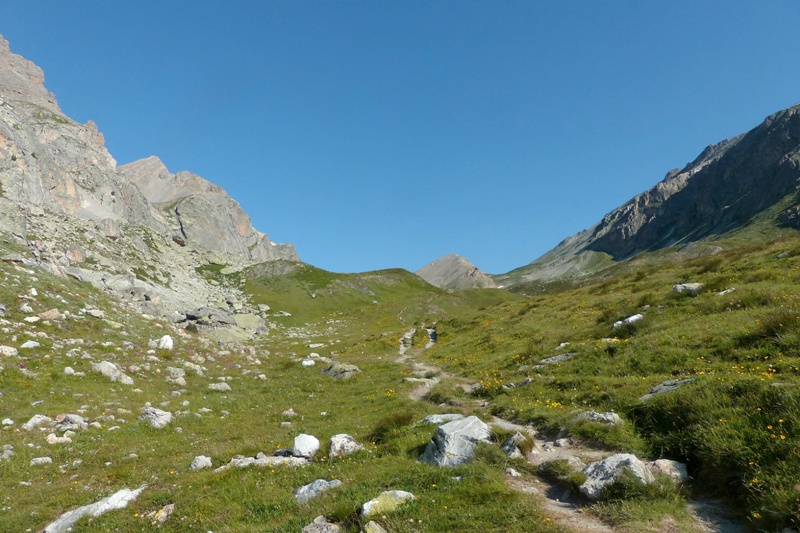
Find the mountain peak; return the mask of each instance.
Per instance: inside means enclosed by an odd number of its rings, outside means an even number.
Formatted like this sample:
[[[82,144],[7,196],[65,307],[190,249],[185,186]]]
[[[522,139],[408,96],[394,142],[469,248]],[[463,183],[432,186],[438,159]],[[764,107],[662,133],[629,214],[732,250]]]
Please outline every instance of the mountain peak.
[[[44,85],[45,78],[43,70],[30,61],[11,51],[8,41],[0,35],[0,93],[3,99],[33,103],[61,116],[62,114],[54,95],[47,90]]]
[[[416,274],[429,283],[437,287],[448,290],[457,290],[473,288],[495,288],[496,284],[490,276],[480,270],[468,260],[456,254],[448,254],[419,269]]]

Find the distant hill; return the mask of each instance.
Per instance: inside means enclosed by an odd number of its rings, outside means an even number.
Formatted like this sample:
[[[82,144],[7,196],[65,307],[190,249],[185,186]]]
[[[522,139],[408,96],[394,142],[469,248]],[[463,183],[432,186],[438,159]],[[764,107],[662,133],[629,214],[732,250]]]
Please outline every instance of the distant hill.
[[[606,215],[596,225],[566,239],[555,248],[526,266],[494,278],[502,285],[518,285],[526,282],[578,276],[593,272],[617,261],[625,260],[645,251],[652,251],[679,244],[713,239],[727,232],[747,227],[757,216],[771,210],[767,223],[776,226],[797,226],[800,219],[800,198],[796,195],[800,182],[800,104],[768,116],[759,126],[745,134],[709,146],[692,162],[683,168],[670,171],[661,182]]]
[[[449,254],[438,259],[420,269],[416,274],[432,285],[447,290],[457,290],[475,288],[493,288],[497,286],[492,277],[480,270],[468,260],[456,254]]]

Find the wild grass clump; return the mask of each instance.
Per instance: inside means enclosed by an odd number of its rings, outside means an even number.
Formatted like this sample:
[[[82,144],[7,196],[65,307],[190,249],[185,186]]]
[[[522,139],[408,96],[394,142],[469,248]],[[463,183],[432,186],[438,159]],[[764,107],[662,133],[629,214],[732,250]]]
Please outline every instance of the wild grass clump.
[[[372,428],[364,437],[364,439],[375,444],[386,444],[391,438],[396,437],[399,432],[411,424],[414,419],[413,414],[409,412],[396,412],[377,421]]]

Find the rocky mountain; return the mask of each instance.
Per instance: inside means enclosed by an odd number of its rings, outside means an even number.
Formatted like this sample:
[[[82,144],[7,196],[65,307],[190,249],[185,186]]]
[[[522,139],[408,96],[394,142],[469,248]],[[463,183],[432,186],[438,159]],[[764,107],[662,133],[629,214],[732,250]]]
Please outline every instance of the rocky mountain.
[[[555,248],[530,264],[497,278],[501,284],[510,285],[536,280],[545,280],[587,272],[614,261],[625,260],[641,252],[707,239],[747,225],[755,216],[784,202],[774,220],[775,224],[792,225],[797,218],[799,199],[794,197],[800,184],[800,104],[768,116],[759,126],[744,134],[707,147],[695,160],[682,169],[670,171],[660,183],[604,216],[595,226],[566,239]]]
[[[190,172],[170,173],[158,158],[152,157],[119,167],[104,145],[104,138],[92,121],[81,125],[65,115],[52,94],[45,88],[43,71],[28,60],[11,52],[8,42],[0,37],[0,231],[28,247],[31,260],[47,265],[55,273],[77,277],[126,300],[146,313],[184,320],[199,308],[221,308],[230,315],[247,311],[238,288],[211,284],[195,270],[212,262],[234,269],[258,262],[282,259],[298,262],[299,258],[292,244],[277,244],[253,227],[250,218],[223,189]],[[231,316],[222,322],[236,323]]]
[[[456,254],[450,254],[442,257],[418,270],[416,274],[432,285],[447,290],[457,290],[475,288],[496,288],[493,278],[480,270],[468,260]]]

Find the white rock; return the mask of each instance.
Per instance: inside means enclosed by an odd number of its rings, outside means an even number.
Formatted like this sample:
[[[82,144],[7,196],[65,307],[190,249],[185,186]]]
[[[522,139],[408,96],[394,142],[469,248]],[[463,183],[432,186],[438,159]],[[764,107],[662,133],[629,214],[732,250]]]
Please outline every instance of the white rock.
[[[17,356],[18,354],[18,349],[13,347],[5,346],[0,346],[0,355],[7,356]]]
[[[173,417],[172,413],[149,406],[142,408],[139,420],[145,420],[154,428],[159,429],[163,428],[171,422]]]
[[[199,470],[213,467],[212,466],[212,462],[210,457],[200,455],[195,457],[190,466],[190,470]]]
[[[231,391],[233,389],[225,382],[216,382],[218,383],[213,383],[208,386],[208,389],[216,391],[223,392]]]
[[[595,500],[601,496],[603,489],[619,480],[624,471],[628,471],[643,484],[651,484],[654,478],[643,461],[631,454],[615,454],[604,459],[590,464],[581,471],[586,477],[586,481],[580,486],[580,490],[585,496]]]
[[[51,457],[37,457],[30,460],[30,466],[40,466],[44,465],[51,464],[53,461]]]
[[[94,318],[100,319],[104,319],[105,315],[104,311],[95,309],[90,309],[86,311],[87,312],[85,313]]]
[[[68,366],[64,368],[63,373],[66,375],[73,375],[75,374],[75,370],[72,367]]]
[[[704,287],[704,283],[686,283],[682,284],[677,284],[672,287],[672,290],[677,293],[686,293],[694,296],[700,293]]]
[[[133,385],[133,379],[122,372],[115,364],[108,361],[103,361],[101,362],[92,364],[92,370],[106,377],[110,378],[112,382],[118,382],[125,385]]]
[[[56,434],[52,433],[46,437],[46,442],[51,445],[60,444],[71,443],[72,439],[68,436],[58,437]]]
[[[28,340],[20,346],[20,349],[26,349],[35,348],[40,346],[40,343],[32,340]]]
[[[13,425],[14,423],[14,421],[13,420],[9,418],[6,418],[2,420],[2,425],[7,426]]]
[[[332,458],[351,454],[359,450],[363,449],[363,445],[357,442],[352,436],[345,434],[338,434],[331,437],[330,442],[330,449],[329,456]]]
[[[27,422],[21,426],[23,430],[30,431],[42,425],[48,424],[52,424],[53,420],[49,417],[40,414],[36,414]]]
[[[62,515],[55,521],[50,524],[44,529],[44,533],[67,533],[78,521],[87,516],[93,517],[97,517],[109,511],[121,509],[125,508],[131,502],[135,500],[145,487],[144,486],[135,490],[123,489],[106,498],[92,504],[84,506],[68,512]]]
[[[658,460],[650,462],[646,464],[648,470],[654,475],[658,475],[665,476],[672,480],[675,484],[684,484],[690,481],[686,464],[671,460],[663,459],[658,459]]]
[[[612,327],[612,329],[617,329],[623,326],[637,322],[642,320],[645,317],[641,314],[636,314],[623,320],[615,322]]]
[[[40,317],[36,316],[31,316],[29,317],[25,317],[23,320],[28,323],[35,323],[40,321],[41,319]]]
[[[164,335],[159,339],[158,344],[158,348],[165,350],[172,350],[174,345],[174,341],[170,335]]]
[[[304,367],[310,367],[315,365],[316,364],[314,360],[312,359],[305,359],[307,360],[303,360],[301,364]]]
[[[293,456],[300,457],[311,458],[316,454],[320,447],[320,443],[318,439],[312,435],[304,434],[299,434],[294,440]]]
[[[584,420],[601,423],[607,425],[619,425],[625,423],[616,413],[612,412],[600,413],[593,411],[585,411],[572,418],[569,423],[575,423]]]

